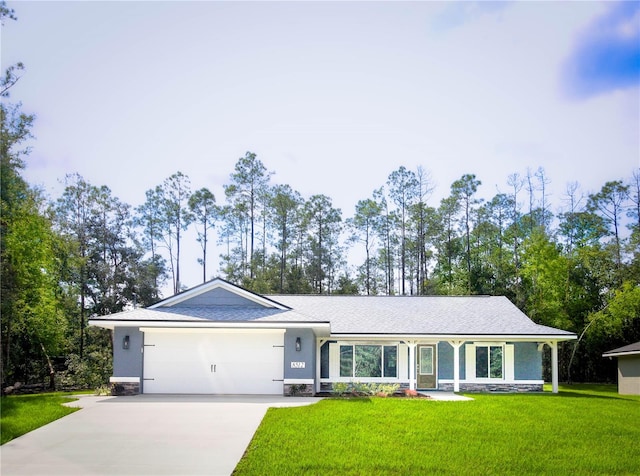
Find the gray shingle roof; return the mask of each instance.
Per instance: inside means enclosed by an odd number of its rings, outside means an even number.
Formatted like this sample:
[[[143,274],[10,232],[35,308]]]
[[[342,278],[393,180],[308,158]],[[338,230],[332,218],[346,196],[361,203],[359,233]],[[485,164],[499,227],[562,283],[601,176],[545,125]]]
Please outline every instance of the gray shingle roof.
[[[285,313],[288,311],[272,308],[266,308],[235,306],[215,306],[203,307],[181,306],[175,306],[150,309],[142,308],[109,315],[92,317],[92,320],[98,321],[103,320],[142,321],[157,322],[155,321],[195,322],[202,321],[221,322],[236,321],[234,322],[256,321]]]
[[[330,322],[331,334],[466,335],[514,335],[573,336],[574,333],[535,324],[505,297],[471,296],[460,297],[438,296],[403,297],[397,296],[351,296],[275,295],[266,297],[291,308],[291,310],[237,306],[207,306],[197,307],[185,306],[159,307],[152,309],[142,309],[93,318],[92,321],[109,320],[162,322],[264,322],[307,323]]]
[[[573,333],[535,324],[505,297],[475,296],[456,297],[446,296],[288,296],[269,296],[292,308],[298,313],[330,321],[332,334],[465,334],[482,335],[486,334],[499,335],[523,334],[534,335],[571,335]]]
[[[603,354],[603,357],[614,356],[622,354],[633,355],[640,353],[640,341],[639,341],[607,352]]]

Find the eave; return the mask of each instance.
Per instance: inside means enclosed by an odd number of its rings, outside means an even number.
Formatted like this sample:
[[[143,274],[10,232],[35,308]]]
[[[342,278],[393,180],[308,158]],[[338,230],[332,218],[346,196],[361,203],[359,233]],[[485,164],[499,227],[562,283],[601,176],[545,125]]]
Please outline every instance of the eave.
[[[301,329],[306,328],[313,329],[317,335],[327,336],[330,335],[330,323],[326,322],[296,322],[274,321],[208,321],[204,320],[192,321],[130,320],[119,320],[95,319],[89,321],[90,325],[109,329],[113,330],[116,327],[153,328],[178,329],[243,329],[247,330],[254,329],[275,329],[296,328]]]
[[[403,340],[435,340],[470,341],[474,340],[479,341],[489,341],[493,340],[508,341],[524,341],[529,342],[533,341],[538,342],[554,341],[558,342],[578,339],[575,334],[471,334],[372,334],[342,333],[332,333],[331,338],[347,339],[388,340],[391,338]]]
[[[618,352],[610,353],[605,353],[601,356],[606,357],[620,357],[627,356],[640,355],[640,351],[635,350],[637,351]]]

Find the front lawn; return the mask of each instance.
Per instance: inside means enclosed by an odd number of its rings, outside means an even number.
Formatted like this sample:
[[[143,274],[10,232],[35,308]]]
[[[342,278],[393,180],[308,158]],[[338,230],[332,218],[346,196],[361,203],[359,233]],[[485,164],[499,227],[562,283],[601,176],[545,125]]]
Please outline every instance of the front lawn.
[[[15,438],[80,409],[78,408],[71,408],[61,405],[76,399],[60,394],[39,394],[35,395],[8,396],[0,398],[0,444],[3,444]]]
[[[346,399],[328,399],[307,407],[270,409],[235,471],[234,475],[331,474],[590,474],[640,474],[638,443],[640,439],[640,399],[636,397],[618,397],[614,386],[581,386],[561,387],[561,394],[473,394],[474,401],[458,402],[438,402],[421,399],[376,398]]]

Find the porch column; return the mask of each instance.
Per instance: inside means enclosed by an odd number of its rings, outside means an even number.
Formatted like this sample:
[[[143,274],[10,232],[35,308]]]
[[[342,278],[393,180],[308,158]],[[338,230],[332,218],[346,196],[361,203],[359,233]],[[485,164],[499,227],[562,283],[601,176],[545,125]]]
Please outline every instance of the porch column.
[[[415,353],[416,341],[405,341],[409,348],[409,386],[410,390],[416,390],[416,366]]]
[[[558,393],[558,341],[553,341],[549,343],[551,350],[552,384],[552,393]]]
[[[453,366],[454,372],[454,392],[460,392],[460,363],[459,348],[463,345],[464,341],[460,341],[456,340],[457,341],[448,341],[451,346],[453,347],[454,351],[454,362]]]

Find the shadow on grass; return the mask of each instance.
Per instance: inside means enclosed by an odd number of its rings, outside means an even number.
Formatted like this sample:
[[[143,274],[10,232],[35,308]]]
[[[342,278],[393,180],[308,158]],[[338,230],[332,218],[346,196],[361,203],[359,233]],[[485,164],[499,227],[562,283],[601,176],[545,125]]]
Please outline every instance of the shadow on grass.
[[[13,400],[6,397],[0,397],[0,406],[2,414],[2,417],[11,417],[16,413],[17,405]]]
[[[602,395],[585,393],[568,391],[560,391],[554,396],[559,397],[569,398],[586,399],[595,399],[618,400],[629,400],[633,401],[633,398],[625,398],[625,396]],[[549,396],[553,396],[553,394]]]
[[[508,393],[494,392],[465,392],[464,395],[475,396],[489,395],[497,397],[512,398],[516,396],[521,397],[532,397],[565,398],[592,399],[622,400],[640,402],[640,395],[621,395],[617,393],[617,387],[614,385],[603,385],[581,384],[572,385],[566,384],[560,387],[557,395],[548,390],[541,392]]]
[[[586,393],[580,392],[576,392],[568,390],[560,390],[556,396],[568,398],[575,398],[596,399],[619,400],[633,401],[640,403],[640,396],[626,395],[621,395],[617,394],[613,395],[595,394]]]
[[[360,396],[334,396],[336,397],[331,397],[329,398],[330,400],[350,402],[363,404],[364,403],[369,404],[373,403],[372,402],[370,397]]]
[[[568,384],[566,383],[559,386],[559,394],[569,397],[601,398],[610,399],[614,399],[634,401],[640,402],[640,395],[619,395],[617,385],[613,384]]]

